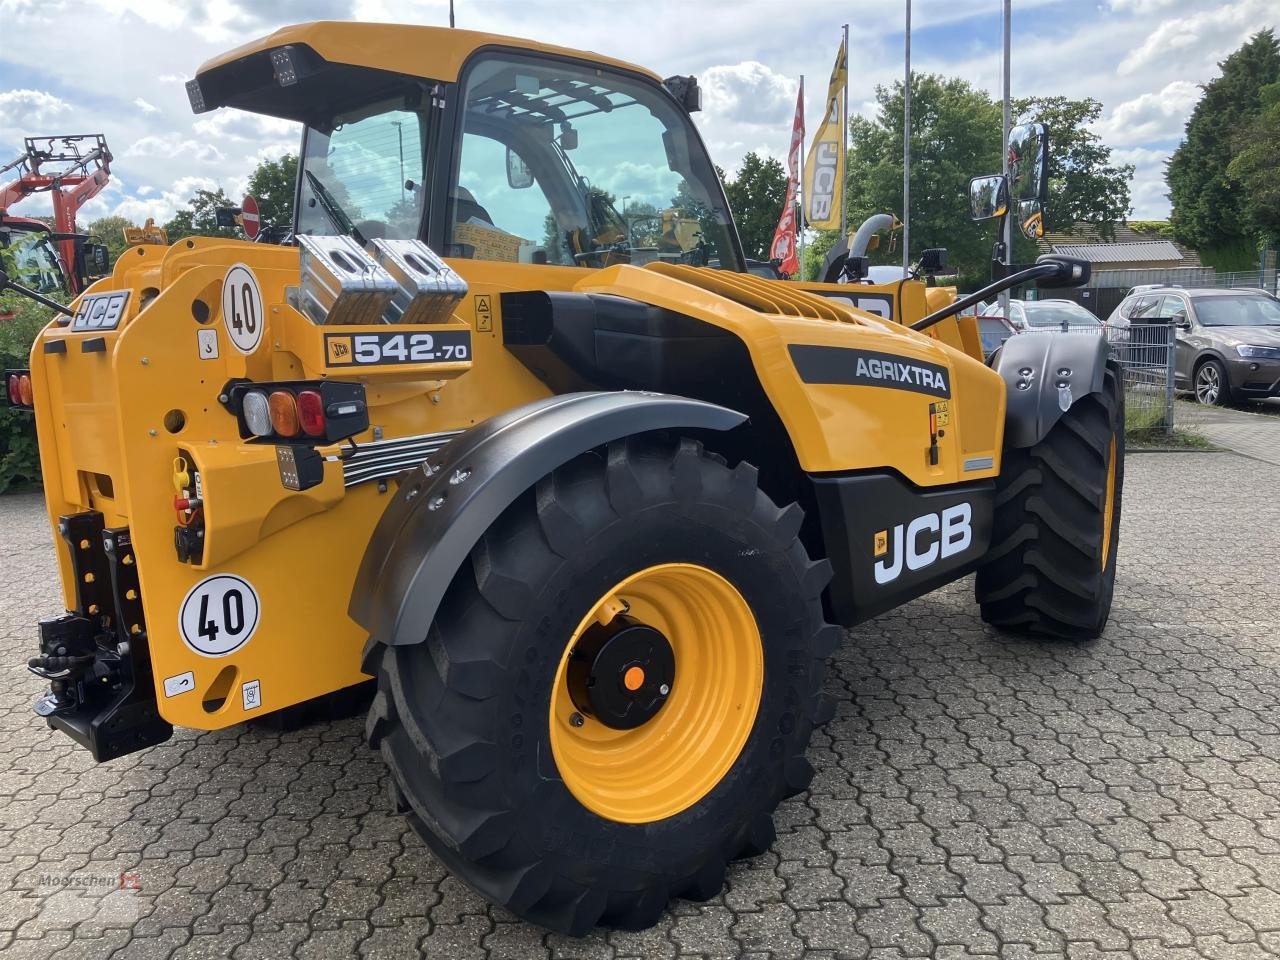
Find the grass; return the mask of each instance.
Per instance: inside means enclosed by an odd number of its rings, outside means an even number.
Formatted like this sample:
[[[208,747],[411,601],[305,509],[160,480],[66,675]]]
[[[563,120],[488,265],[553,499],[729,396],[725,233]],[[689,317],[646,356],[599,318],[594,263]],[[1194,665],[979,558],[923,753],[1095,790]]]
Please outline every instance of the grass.
[[[1171,431],[1166,431],[1162,426],[1136,430],[1126,428],[1126,445],[1131,450],[1157,449],[1162,450],[1213,451],[1219,449],[1203,436],[1191,430],[1176,427]]]

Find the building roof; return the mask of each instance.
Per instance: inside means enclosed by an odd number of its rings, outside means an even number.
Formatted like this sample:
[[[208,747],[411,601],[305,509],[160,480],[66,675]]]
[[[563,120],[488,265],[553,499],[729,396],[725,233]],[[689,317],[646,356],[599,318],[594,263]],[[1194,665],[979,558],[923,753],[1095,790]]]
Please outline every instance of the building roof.
[[[1115,265],[1153,269],[1184,268],[1199,268],[1201,263],[1197,253],[1151,230],[1136,230],[1127,224],[1113,224],[1108,237],[1105,226],[1091,223],[1079,222],[1067,230],[1047,232],[1038,244],[1042,252],[1059,252],[1087,259],[1097,264]]]
[[[1167,240],[1154,240],[1135,242],[1082,244],[1054,243],[1051,248],[1052,252],[1085,259],[1093,263],[1141,263],[1166,261],[1172,264],[1180,264],[1184,259],[1182,253],[1175,244]]]

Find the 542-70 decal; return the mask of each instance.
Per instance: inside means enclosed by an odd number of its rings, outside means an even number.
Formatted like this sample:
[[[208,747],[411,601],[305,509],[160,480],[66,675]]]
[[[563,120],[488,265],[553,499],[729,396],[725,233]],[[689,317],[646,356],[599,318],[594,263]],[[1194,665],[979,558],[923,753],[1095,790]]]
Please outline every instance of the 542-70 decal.
[[[351,334],[325,334],[326,365],[331,366],[352,366],[443,363],[471,360],[471,335],[469,330],[442,330],[431,333],[419,332],[386,332]]]

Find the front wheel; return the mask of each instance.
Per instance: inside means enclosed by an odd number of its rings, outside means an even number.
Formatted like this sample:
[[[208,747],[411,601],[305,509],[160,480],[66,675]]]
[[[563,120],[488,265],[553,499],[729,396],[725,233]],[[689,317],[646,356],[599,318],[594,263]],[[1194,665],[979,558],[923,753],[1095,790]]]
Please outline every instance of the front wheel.
[[[1212,358],[1202,363],[1196,372],[1194,379],[1194,390],[1197,401],[1203,405],[1214,406],[1226,405],[1230,398],[1230,388],[1226,370],[1220,362]]]
[[[820,595],[830,575],[827,562],[811,562],[797,536],[802,513],[795,505],[781,510],[758,489],[753,467],[730,468],[695,443],[638,438],[578,458],[540,482],[496,520],[455,577],[433,624],[423,624],[424,643],[373,651],[379,685],[367,731],[391,769],[394,796],[426,843],[448,868],[492,901],[535,923],[577,936],[602,922],[635,929],[655,923],[672,895],[705,900],[720,891],[729,859],[765,851],[774,838],[771,815],[781,799],[806,788],[813,771],[803,755],[812,727],[823,712],[821,673],[839,631],[823,621]]]
[[[976,576],[975,591],[984,621],[1003,629],[1070,640],[1085,640],[1099,637],[1108,620],[1114,591],[1124,471],[1124,398],[1116,365],[1108,363],[1102,390],[1075,402],[1041,440],[1029,449],[1006,450],[997,486],[991,550]]]

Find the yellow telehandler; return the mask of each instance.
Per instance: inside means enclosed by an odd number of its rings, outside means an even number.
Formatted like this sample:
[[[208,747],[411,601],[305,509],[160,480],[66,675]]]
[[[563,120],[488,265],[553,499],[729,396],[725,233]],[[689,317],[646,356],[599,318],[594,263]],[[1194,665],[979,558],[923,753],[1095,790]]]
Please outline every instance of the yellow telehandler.
[[[833,708],[821,692],[825,661],[849,626],[975,571],[982,616],[995,626],[1069,640],[1097,637],[1112,604],[1123,471],[1122,392],[1101,338],[1018,335],[988,368],[972,323],[920,281],[799,285],[749,275],[720,182],[689,116],[701,99],[693,77],[668,78],[595,54],[463,30],[322,21],[283,29],[204,64],[186,88],[195,112],[235,107],[304,125],[292,238],[282,245],[198,238],[132,248],[36,340],[28,370],[6,373],[10,401],[35,415],[49,515],[54,526],[67,613],[42,621],[30,669],[48,683],[35,712],[104,761],[165,741],[176,726],[213,731],[371,682],[367,737],[388,764],[391,800],[448,868],[491,900],[551,929],[580,934],[601,923],[636,929],[655,922],[671,898],[715,896],[730,860],[769,848],[776,805],[809,785],[808,737]],[[1088,265],[1051,256],[990,286],[1080,284]],[[672,229],[634,238],[618,203],[680,214]]]

